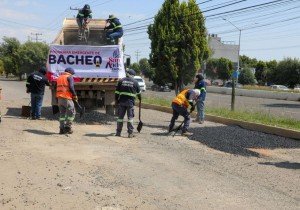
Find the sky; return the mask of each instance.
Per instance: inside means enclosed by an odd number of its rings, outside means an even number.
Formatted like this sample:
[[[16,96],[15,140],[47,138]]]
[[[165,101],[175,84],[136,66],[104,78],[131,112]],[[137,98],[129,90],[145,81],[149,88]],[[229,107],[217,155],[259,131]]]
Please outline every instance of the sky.
[[[239,30],[241,30],[241,55],[246,55],[250,57],[265,61],[274,59],[281,60],[287,57],[300,58],[300,0],[196,0],[206,19],[205,23],[208,33],[213,34],[217,34],[225,43],[238,44],[239,38]],[[66,17],[74,17],[78,12],[69,10],[70,6],[75,7],[81,7],[86,3],[90,4],[94,18],[106,19],[109,14],[113,14],[119,18],[124,27],[125,32],[124,35],[125,53],[131,55],[133,62],[144,57],[148,58],[150,51],[150,42],[148,35],[144,26],[153,23],[153,18],[161,7],[164,0],[53,0],[0,0],[0,37],[6,36],[11,37],[15,37],[23,43],[29,39],[35,39],[35,33],[43,34],[38,36],[38,38],[48,43],[52,42],[62,26],[63,19]],[[272,4],[265,4],[273,1],[277,1]],[[254,5],[264,4],[258,7]],[[231,11],[239,10],[235,12]]]

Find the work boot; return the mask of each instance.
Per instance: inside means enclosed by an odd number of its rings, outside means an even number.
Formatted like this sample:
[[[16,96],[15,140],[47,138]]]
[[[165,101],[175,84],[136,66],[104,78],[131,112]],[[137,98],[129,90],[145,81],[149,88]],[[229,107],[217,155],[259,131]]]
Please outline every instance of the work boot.
[[[74,133],[73,132],[72,128],[70,127],[65,127],[65,133],[70,134]]]
[[[186,131],[184,132],[182,132],[182,136],[184,136],[188,137],[193,135],[193,133]]]
[[[203,124],[204,122],[205,121],[201,120],[200,119],[199,124]]]
[[[65,134],[65,130],[62,128],[61,127],[59,133],[60,135]]]
[[[128,133],[128,138],[134,138],[135,137],[133,133],[129,134]]]
[[[116,133],[115,136],[120,137],[121,135],[121,133]]]

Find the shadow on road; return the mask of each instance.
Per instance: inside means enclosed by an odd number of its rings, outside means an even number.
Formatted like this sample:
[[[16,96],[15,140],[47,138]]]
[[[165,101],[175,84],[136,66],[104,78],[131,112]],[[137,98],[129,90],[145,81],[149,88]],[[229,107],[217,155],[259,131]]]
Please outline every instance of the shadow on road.
[[[265,107],[278,108],[294,108],[292,109],[296,108],[300,108],[300,104],[290,104],[284,103],[280,104],[282,103],[278,103],[276,104],[264,104]]]
[[[288,148],[300,148],[300,142],[295,140],[285,138],[276,136],[276,138],[272,135],[248,130],[244,129],[234,126],[218,126],[216,127],[204,127],[190,128],[190,132],[195,133],[189,139],[199,142],[206,145],[211,148],[224,152],[236,155],[247,156],[253,156],[257,157],[261,154],[248,149],[255,148],[267,149]]]
[[[54,115],[52,113],[52,107],[42,107],[42,118],[44,118],[48,120],[58,120],[58,114]],[[22,108],[20,107],[8,107],[5,116],[16,117],[23,117],[21,116],[22,110]]]
[[[105,134],[90,133],[83,135],[89,137],[108,137],[115,136],[115,133]]]
[[[57,133],[44,131],[40,130],[29,129],[25,130],[24,131],[35,134],[40,135],[50,135],[59,134]]]
[[[284,162],[266,162],[260,163],[258,164],[264,165],[268,165],[275,166],[279,168],[294,169],[300,169],[300,163],[286,161]]]
[[[116,121],[114,116],[111,116],[96,110],[91,110],[93,111],[86,112],[84,116],[81,118],[79,117],[79,113],[76,113],[76,116],[74,122],[81,124],[110,124],[115,122]],[[47,120],[58,120],[59,115],[58,113],[54,115],[53,114],[51,105],[47,107],[42,107],[42,118],[44,118]],[[5,116],[12,117],[21,117],[22,109],[21,107],[8,107]]]

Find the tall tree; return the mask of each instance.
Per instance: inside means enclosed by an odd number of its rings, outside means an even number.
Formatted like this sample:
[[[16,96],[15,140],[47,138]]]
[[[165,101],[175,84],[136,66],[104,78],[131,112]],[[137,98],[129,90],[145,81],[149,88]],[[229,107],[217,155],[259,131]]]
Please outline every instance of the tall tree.
[[[5,37],[3,37],[3,41],[0,46],[0,58],[3,62],[4,69],[6,73],[7,74],[11,73],[16,75],[19,74],[19,60],[18,51],[21,45],[19,41],[15,38]]]
[[[224,58],[220,58],[219,60],[218,58],[217,70],[218,78],[224,81],[230,79],[233,72],[233,63],[228,59]]]
[[[243,68],[248,67],[255,68],[257,63],[258,62],[256,58],[251,58],[245,55],[241,55],[240,58],[240,66]]]
[[[247,68],[243,68],[238,79],[239,83],[243,84],[244,85],[251,85],[255,84],[255,77],[253,73],[252,72],[249,67],[245,67]]]
[[[148,80],[153,80],[154,75],[155,73],[153,67],[152,69],[149,63],[147,58],[142,58],[139,62],[140,69],[143,75],[144,75],[150,79]]]
[[[264,61],[260,61],[256,64],[255,71],[255,76],[259,84],[264,84],[266,80],[266,75],[267,67],[265,62]]]
[[[184,2],[180,4],[179,0],[165,0],[157,15],[155,16],[153,24],[148,27],[148,32],[151,43],[150,63],[155,69],[155,77],[154,82],[161,85],[168,83],[173,83],[175,86],[176,93],[183,88],[184,84],[191,82],[197,70],[199,69],[203,59],[208,57],[208,48],[206,36],[206,31],[203,16],[195,0],[189,0],[188,3]]]
[[[140,76],[141,70],[140,72],[140,67],[138,63],[134,63],[130,65],[130,69],[136,70],[135,71],[138,76],[139,74]]]
[[[27,42],[22,45],[18,51],[20,67],[20,73],[30,73],[39,69],[40,67],[45,66],[49,50],[49,46],[47,44],[40,42]]]
[[[217,79],[218,77],[218,59],[212,58],[207,60],[205,73],[208,78],[213,79]]]

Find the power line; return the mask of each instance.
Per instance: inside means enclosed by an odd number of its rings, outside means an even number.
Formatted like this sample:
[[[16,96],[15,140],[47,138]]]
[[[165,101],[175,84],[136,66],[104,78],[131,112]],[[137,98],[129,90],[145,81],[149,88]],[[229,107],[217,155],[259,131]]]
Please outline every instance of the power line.
[[[300,47],[300,45],[294,45],[292,46],[281,47],[271,48],[267,48],[253,49],[242,49],[242,51],[251,51],[266,50],[270,50],[281,49],[285,49],[296,48]]]

